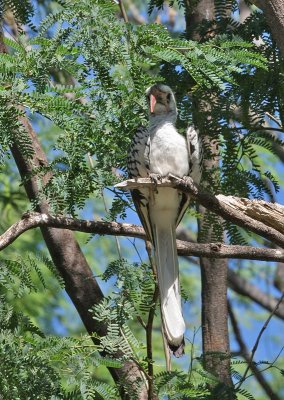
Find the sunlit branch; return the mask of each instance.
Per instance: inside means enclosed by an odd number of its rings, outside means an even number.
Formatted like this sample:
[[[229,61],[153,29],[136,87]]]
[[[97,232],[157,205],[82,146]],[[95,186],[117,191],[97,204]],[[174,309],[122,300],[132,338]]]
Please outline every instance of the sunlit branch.
[[[146,238],[145,233],[142,227],[137,225],[131,224],[112,222],[94,221],[75,219],[67,217],[36,213],[25,213],[23,218],[14,224],[0,236],[0,251],[7,247],[26,231],[34,228],[43,226],[101,235],[111,235],[133,237],[144,239]],[[220,243],[202,244],[178,240],[177,247],[179,255],[188,256],[194,256],[198,257],[202,256],[210,258],[233,258],[284,262],[284,250],[278,249],[270,249],[246,246],[232,245],[225,245]]]
[[[181,179],[169,174],[168,178],[163,178],[158,184],[159,187],[172,187],[188,194],[201,205],[225,219],[239,226],[247,229],[261,236],[282,247],[284,246],[284,226],[282,221],[284,220],[284,207],[279,204],[230,196],[219,195],[215,196],[209,193],[204,192],[196,186],[191,178],[187,177]],[[129,190],[141,187],[147,187],[155,190],[155,184],[148,178],[141,178],[137,180],[132,179],[121,183],[115,186],[123,190]]]

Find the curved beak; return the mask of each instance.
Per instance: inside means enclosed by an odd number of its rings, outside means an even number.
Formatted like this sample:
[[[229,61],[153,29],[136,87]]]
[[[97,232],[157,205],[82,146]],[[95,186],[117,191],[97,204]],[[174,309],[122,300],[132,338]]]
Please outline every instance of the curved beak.
[[[152,94],[150,96],[150,112],[153,113],[154,113],[155,106],[157,101],[155,96]]]

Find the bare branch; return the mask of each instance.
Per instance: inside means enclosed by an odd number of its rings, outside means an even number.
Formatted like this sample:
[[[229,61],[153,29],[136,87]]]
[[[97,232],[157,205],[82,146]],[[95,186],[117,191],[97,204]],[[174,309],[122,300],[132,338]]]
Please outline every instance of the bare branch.
[[[118,0],[118,2],[122,16],[125,22],[127,23],[128,21],[128,17],[123,3],[122,0]]]
[[[38,227],[50,227],[82,232],[103,235],[110,235],[134,237],[144,239],[146,238],[144,230],[141,226],[130,224],[113,222],[93,221],[76,219],[60,216],[54,216],[47,214],[33,213],[25,213],[22,219],[14,224],[5,232],[0,237],[0,251],[15,241],[21,234],[30,229]],[[220,243],[202,244],[185,241],[177,240],[177,244],[178,254],[182,256],[194,256],[198,257],[203,256],[209,258],[232,258],[271,261],[284,262],[284,250],[278,249],[272,249],[235,245],[225,245]]]
[[[231,304],[228,300],[228,310],[232,326],[235,336],[236,340],[239,344],[241,356],[245,359],[254,375],[256,379],[259,383],[265,392],[271,400],[280,400],[279,396],[274,392],[257,366],[255,363],[250,363],[250,356],[248,350],[241,333],[239,325],[234,312],[232,308]]]
[[[191,178],[187,177],[181,179],[169,174],[168,178],[163,178],[158,185],[162,187],[172,187],[190,194],[192,198],[196,200],[203,206],[209,210],[239,226],[247,229],[264,237],[274,243],[282,247],[284,246],[284,232],[283,227],[284,207],[278,204],[246,199],[241,199],[236,197],[220,195],[216,196],[203,192],[196,186]],[[129,180],[115,186],[125,190],[130,190],[139,187],[153,187],[153,184],[149,178],[145,178],[137,180]],[[270,208],[271,213],[265,213],[257,212],[259,208],[269,210]],[[276,212],[277,217],[273,218],[273,212]],[[274,227],[278,220],[277,229]]]
[[[144,230],[141,226],[132,224],[112,222],[94,221],[76,219],[60,216],[53,216],[49,214],[42,214],[33,212],[24,214],[22,219],[14,224],[5,232],[0,237],[0,251],[15,241],[21,234],[30,229],[38,227],[50,227],[95,234],[104,235],[110,235],[134,237],[144,239],[146,238]],[[233,258],[272,261],[284,262],[284,250],[278,249],[270,249],[246,246],[242,246],[236,245],[232,246],[219,243],[203,244],[193,243],[186,241],[177,240],[177,244],[178,254],[182,256],[194,256],[198,257],[203,256],[209,258]]]
[[[232,269],[228,268],[228,286],[237,293],[247,297],[267,310],[271,312],[275,307],[278,301],[278,299],[264,292],[246,279],[245,279],[235,272]],[[255,249],[256,251],[261,250],[267,250],[252,247],[244,246],[227,246],[223,245],[219,248],[228,247],[228,249],[233,249],[238,248],[242,251],[247,248],[251,250]],[[281,304],[275,313],[276,316],[284,321],[284,304]],[[186,260],[199,266],[198,261],[192,257],[184,256]],[[184,240],[188,240],[192,242],[192,239],[184,232],[182,232],[182,236]],[[207,245],[212,248],[216,247],[218,248],[219,244],[217,243]],[[267,249],[269,252],[274,249]],[[210,256],[214,255],[213,251]],[[281,252],[283,250],[278,250]],[[199,244],[196,245],[199,247]],[[240,253],[237,254],[240,255]]]
[[[230,288],[239,294],[247,297],[261,306],[271,312],[275,309],[277,304],[278,304],[279,300],[271,296],[270,296],[263,292],[257,287],[251,283],[247,280],[243,278],[233,271],[234,270],[228,269],[228,284]],[[280,304],[274,313],[278,317],[284,321],[284,304]]]
[[[237,387],[237,389],[240,388],[240,387],[245,380],[249,370],[252,364],[254,356],[258,347],[260,340],[262,336],[270,321],[275,314],[277,310],[282,302],[284,298],[284,293],[283,293],[276,305],[274,309],[270,314],[268,318],[262,327],[258,335],[255,343],[252,350],[251,355],[249,359],[247,368],[246,369],[242,378],[241,378]]]
[[[257,247],[250,246],[232,245],[225,245],[221,243],[210,243],[208,244],[194,243],[183,241],[178,240],[177,243],[178,254],[184,256],[192,256],[212,258],[225,258],[246,259],[266,261],[275,261],[277,260],[282,261],[284,256],[284,250],[280,249],[261,248]]]

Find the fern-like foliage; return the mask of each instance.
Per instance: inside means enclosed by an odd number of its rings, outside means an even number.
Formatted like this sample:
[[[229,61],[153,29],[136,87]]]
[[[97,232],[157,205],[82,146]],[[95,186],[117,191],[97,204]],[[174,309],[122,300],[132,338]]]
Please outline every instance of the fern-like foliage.
[[[174,81],[173,88],[178,89],[181,80],[187,80],[184,90],[177,95],[181,112],[181,129],[188,123],[190,110],[186,92],[190,86],[200,90],[216,90],[223,100],[244,76],[266,68],[265,57],[254,49],[253,44],[236,35],[219,35],[203,44],[173,37],[162,26],[151,24],[136,27],[119,21],[115,15],[116,6],[105,1],[79,2],[69,0],[62,3],[61,9],[54,14],[50,14],[42,23],[38,35],[29,40],[22,36],[15,41],[6,37],[5,43],[12,54],[1,54],[0,77],[3,85],[0,89],[0,99],[5,110],[0,120],[3,126],[1,143],[3,155],[11,143],[17,143],[20,147],[26,146],[29,157],[29,143],[23,127],[18,124],[16,116],[24,106],[29,112],[39,114],[60,128],[61,133],[54,140],[56,154],[48,170],[52,171],[52,177],[41,193],[47,198],[54,212],[66,212],[76,215],[78,208],[84,207],[87,198],[94,195],[100,196],[103,188],[114,183],[113,169],[125,169],[126,154],[130,139],[139,125],[146,122],[146,104],[144,96],[145,88],[157,80],[152,71],[161,68],[161,80]],[[114,205],[112,215],[123,214],[127,201],[120,198]],[[46,173],[47,169],[43,167],[33,171],[40,177]],[[64,75],[67,85],[57,84],[59,74]],[[171,65],[171,79],[162,72]]]
[[[1,0],[0,4],[0,8],[1,18],[6,15],[5,14],[7,10],[8,11],[12,12],[14,16],[17,23],[21,26],[21,24],[26,24],[32,28],[34,28],[32,23],[31,22],[31,18],[34,14],[34,9],[31,1],[27,0]]]
[[[23,156],[30,159],[34,156],[26,126],[21,117],[37,118],[54,128],[52,149],[49,153],[49,165],[34,168],[24,180],[33,175],[37,175],[40,194],[34,204],[43,199],[47,200],[53,212],[76,215],[89,198],[100,197],[103,190],[117,181],[117,172],[125,175],[127,150],[131,139],[138,126],[147,123],[147,106],[144,94],[146,88],[158,80],[168,83],[176,93],[179,115],[178,126],[182,133],[189,123],[194,123],[209,134],[220,148],[219,182],[210,181],[210,173],[205,170],[204,177],[213,192],[256,198],[273,197],[273,190],[280,189],[275,175],[259,156],[260,150],[272,157],[276,146],[284,143],[262,127],[270,116],[281,116],[284,92],[277,89],[283,80],[283,71],[278,52],[271,39],[262,14],[254,13],[241,24],[230,16],[238,7],[238,1],[216,0],[216,19],[199,24],[200,43],[175,36],[158,24],[135,26],[117,19],[118,6],[113,2],[101,0],[60,0],[60,7],[43,20],[37,32],[29,38],[25,35],[3,38],[8,52],[0,54],[0,164],[6,160],[13,146],[20,148]],[[87,338],[74,339],[46,337],[24,316],[11,307],[3,306],[0,310],[0,350],[3,367],[0,371],[0,391],[3,398],[100,399],[119,399],[118,388],[97,379],[95,370],[100,365],[118,369],[125,361],[134,361],[142,371],[146,371],[148,363],[145,346],[137,337],[133,328],[133,320],[139,320],[144,330],[148,316],[157,306],[153,299],[155,284],[151,270],[146,264],[130,264],[121,259],[110,264],[103,276],[104,280],[115,279],[115,292],[92,308],[94,320],[107,327],[106,336],[96,339],[96,346]],[[171,399],[210,399],[231,398],[237,394],[218,382],[198,366],[190,376],[176,371],[156,374],[153,380],[154,390],[160,397],[167,396]],[[0,289],[5,298],[44,289],[46,283],[36,258],[1,259]],[[1,11],[12,10],[17,22],[29,24],[34,11],[29,1],[9,0],[0,2]],[[120,192],[115,192],[115,198],[107,219],[124,216],[131,199]],[[223,230],[215,216],[208,212],[203,227],[208,230],[215,226],[213,238],[220,241]],[[232,243],[246,243],[250,238],[226,222],[227,235]],[[130,389],[123,380],[121,384],[133,399],[137,398],[143,381],[137,380]],[[150,0],[150,10],[163,7],[163,0]],[[206,159],[211,159],[210,147],[204,143]],[[239,393],[250,399],[251,395],[240,388]],[[35,283],[31,270],[35,271],[40,287]],[[50,177],[46,185],[43,178],[48,172]],[[205,33],[210,29],[213,34],[209,39]],[[41,260],[52,269],[51,261]],[[184,0],[178,0],[179,6],[185,7]],[[105,352],[106,358],[99,356],[98,351]],[[198,101],[198,113],[195,105]]]
[[[97,347],[87,335],[77,338],[69,338],[50,336],[45,336],[39,328],[33,324],[29,317],[16,309],[11,302],[7,302],[7,297],[11,299],[11,294],[15,297],[20,297],[28,292],[33,292],[41,290],[45,290],[46,282],[41,270],[36,264],[39,260],[53,272],[54,270],[52,263],[44,256],[13,261],[9,260],[1,260],[0,299],[0,353],[2,362],[0,368],[0,390],[3,400],[14,398],[25,399],[51,399],[55,400],[68,399],[72,400],[85,399],[117,399],[119,395],[116,387],[98,380],[95,373],[96,369],[101,366],[112,368],[120,368],[123,364],[118,360],[100,356]],[[36,286],[33,271],[37,272],[37,278],[42,284],[41,288]]]

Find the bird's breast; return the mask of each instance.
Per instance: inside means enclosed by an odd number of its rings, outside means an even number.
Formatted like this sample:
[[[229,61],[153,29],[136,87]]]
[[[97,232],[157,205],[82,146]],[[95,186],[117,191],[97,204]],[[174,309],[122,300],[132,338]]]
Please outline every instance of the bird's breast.
[[[170,173],[180,177],[188,174],[189,170],[189,156],[185,138],[176,131],[175,127],[171,124],[166,124],[154,131],[150,138],[150,172],[158,174],[162,176],[166,176]]]

